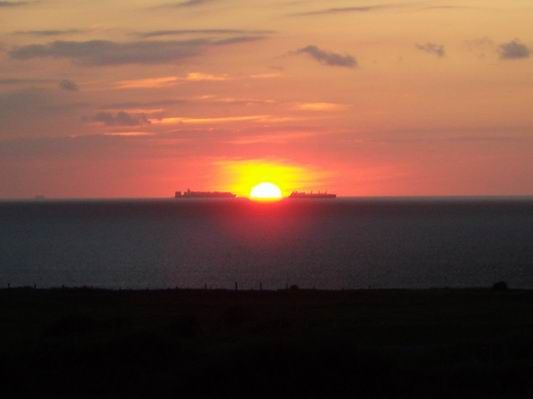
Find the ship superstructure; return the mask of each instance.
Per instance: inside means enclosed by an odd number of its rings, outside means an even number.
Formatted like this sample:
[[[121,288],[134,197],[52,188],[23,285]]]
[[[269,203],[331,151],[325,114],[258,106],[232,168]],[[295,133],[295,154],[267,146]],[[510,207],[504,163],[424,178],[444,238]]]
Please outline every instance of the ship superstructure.
[[[336,196],[338,195],[325,192],[323,193],[319,192],[315,193],[311,192],[312,193],[301,192],[295,191],[290,194],[289,199],[334,199],[338,197]]]
[[[189,189],[183,192],[179,191],[175,192],[175,198],[188,198],[192,199],[199,198],[212,198],[216,199],[231,198],[236,198],[236,194],[229,192],[209,191],[192,191]]]

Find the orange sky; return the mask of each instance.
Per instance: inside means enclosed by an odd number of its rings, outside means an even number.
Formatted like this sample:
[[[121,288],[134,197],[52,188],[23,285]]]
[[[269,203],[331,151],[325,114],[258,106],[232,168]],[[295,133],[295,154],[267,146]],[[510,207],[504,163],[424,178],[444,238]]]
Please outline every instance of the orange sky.
[[[320,1],[260,0],[108,0],[104,2],[44,0],[37,2],[13,1],[0,3],[0,198],[30,197],[39,194],[54,197],[165,197],[180,189],[232,190],[244,196],[255,183],[274,180],[286,194],[293,190],[326,190],[344,195],[533,195],[533,4],[528,0],[417,1],[340,0]]]

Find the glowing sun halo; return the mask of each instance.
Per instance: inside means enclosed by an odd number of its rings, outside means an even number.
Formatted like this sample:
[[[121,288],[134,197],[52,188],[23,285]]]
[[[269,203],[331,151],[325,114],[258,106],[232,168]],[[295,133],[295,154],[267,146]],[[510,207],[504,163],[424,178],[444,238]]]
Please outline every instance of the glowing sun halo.
[[[277,185],[268,182],[264,182],[257,185],[252,189],[250,194],[250,198],[254,200],[261,200],[265,201],[278,200],[282,198],[282,193],[280,189]]]

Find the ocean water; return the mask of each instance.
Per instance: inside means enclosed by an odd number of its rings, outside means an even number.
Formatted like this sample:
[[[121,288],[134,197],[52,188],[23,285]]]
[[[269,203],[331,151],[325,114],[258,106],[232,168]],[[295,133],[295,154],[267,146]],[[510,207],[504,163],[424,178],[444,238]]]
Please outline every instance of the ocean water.
[[[242,289],[275,289],[294,284],[304,288],[338,289],[359,288],[411,288],[488,286],[503,279],[512,287],[533,289],[533,199],[340,199],[336,200],[288,200],[277,203],[260,204],[244,200],[55,201],[0,202],[0,287],[35,285],[40,287],[87,286],[110,288],[197,288],[201,287],[230,288],[237,282]]]

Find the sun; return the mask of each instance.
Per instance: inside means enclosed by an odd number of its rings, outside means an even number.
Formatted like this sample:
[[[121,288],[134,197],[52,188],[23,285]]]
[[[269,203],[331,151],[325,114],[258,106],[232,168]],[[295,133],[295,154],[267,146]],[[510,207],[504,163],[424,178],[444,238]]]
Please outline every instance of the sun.
[[[263,182],[253,187],[250,194],[250,198],[254,200],[267,201],[278,200],[282,198],[282,193],[279,187],[273,183],[267,182]]]

